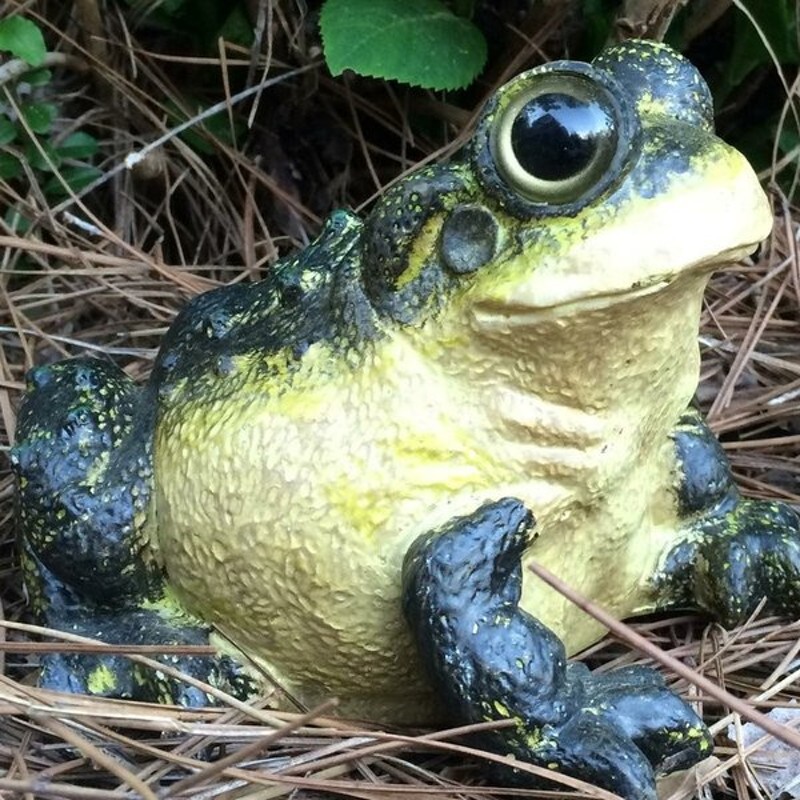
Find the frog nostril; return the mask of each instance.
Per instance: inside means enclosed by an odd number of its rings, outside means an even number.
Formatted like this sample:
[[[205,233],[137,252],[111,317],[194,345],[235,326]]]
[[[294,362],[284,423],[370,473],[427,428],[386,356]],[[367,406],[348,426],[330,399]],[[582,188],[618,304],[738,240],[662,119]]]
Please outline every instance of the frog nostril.
[[[216,360],[214,364],[214,373],[219,377],[227,377],[236,371],[236,365],[233,358],[228,355],[221,355]]]
[[[74,386],[78,389],[88,392],[92,392],[97,389],[99,385],[95,367],[81,366],[74,372]]]
[[[87,427],[92,422],[90,410],[85,406],[81,406],[70,410],[66,416],[65,421],[62,427],[62,431],[68,436],[71,436],[80,429]]]
[[[222,339],[228,331],[230,327],[231,318],[229,313],[222,309],[216,309],[208,315],[206,331],[209,338],[216,339]]]
[[[297,306],[301,301],[303,297],[303,289],[296,283],[281,285],[279,298],[282,306],[291,308]]]
[[[161,361],[161,365],[165,371],[172,371],[177,365],[179,359],[176,351],[172,350],[170,351],[165,351]]]

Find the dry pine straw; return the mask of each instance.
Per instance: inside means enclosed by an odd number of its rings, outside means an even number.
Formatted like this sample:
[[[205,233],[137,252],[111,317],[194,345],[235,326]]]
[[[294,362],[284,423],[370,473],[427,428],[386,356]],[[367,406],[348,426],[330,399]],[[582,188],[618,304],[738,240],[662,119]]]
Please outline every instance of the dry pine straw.
[[[499,757],[473,752],[460,731],[384,731],[333,717],[329,706],[303,716],[268,711],[269,697],[248,705],[221,696],[219,708],[197,711],[48,693],[34,687],[36,658],[43,648],[88,647],[25,626],[25,604],[14,552],[12,484],[6,460],[0,458],[0,597],[6,622],[0,625],[0,655],[5,658],[0,694],[0,796],[72,798],[171,797],[256,798],[342,796],[361,798],[453,797],[478,798],[496,796],[486,784],[487,763]],[[222,281],[249,280],[275,253],[275,244],[255,198],[260,190],[287,204],[304,224],[314,217],[288,192],[234,152],[227,152],[236,191],[202,166],[188,149],[176,145],[180,161],[154,164],[167,188],[161,205],[141,207],[127,173],[120,173],[112,195],[114,229],[86,232],[33,194],[22,198],[0,183],[0,206],[23,202],[40,222],[26,236],[0,235],[0,446],[10,442],[25,369],[33,363],[89,352],[106,352],[138,379],[146,374],[160,335],[186,298]],[[714,277],[707,293],[700,338],[704,361],[698,396],[731,459],[744,492],[800,504],[797,455],[800,448],[800,267],[796,254],[797,222],[781,196],[775,194],[776,226],[756,263],[732,267]],[[763,711],[788,703],[796,695],[794,670],[800,623],[757,618],[733,632],[691,617],[637,623],[633,627],[650,642]],[[674,675],[673,684],[705,714],[717,735],[715,757],[684,786],[671,786],[666,797],[762,797],[751,767],[759,758],[725,736],[733,716],[724,704]],[[643,659],[611,637],[592,648],[589,658],[601,670]],[[114,86],[129,118],[138,114],[157,127],[159,118],[134,86]],[[109,124],[108,116],[92,109],[77,126]],[[97,223],[91,209],[74,202],[69,213]],[[220,269],[231,252],[244,254],[242,268]],[[578,796],[611,797],[608,793],[574,788]],[[142,649],[130,657],[145,661],[153,654]],[[519,792],[529,797],[550,797],[546,791]],[[123,154],[133,145],[113,140]],[[172,249],[163,258],[160,241]]]
[[[4,543],[2,569],[6,618],[6,676],[0,678],[0,760],[5,771],[0,790],[13,796],[105,798],[120,787],[141,797],[245,797],[318,796],[325,793],[368,798],[423,796],[488,797],[493,793],[484,785],[488,755],[478,756],[453,732],[380,731],[331,717],[330,707],[306,716],[277,713],[224,698],[219,709],[195,711],[78,697],[65,698],[33,688],[36,651],[60,646],[13,621],[25,615],[10,541],[13,537],[10,476],[4,474],[0,490]],[[795,248],[796,223],[778,212],[774,234],[755,265],[735,266],[716,276],[709,288],[700,339],[704,350],[700,395],[716,431],[723,435],[742,487],[752,495],[780,497],[797,504],[797,416],[800,381],[798,315],[800,286]],[[169,295],[162,276],[123,256],[107,256],[98,248],[78,250],[68,236],[61,249],[47,249],[35,238],[7,241],[1,243],[37,257],[45,268],[18,288],[7,281],[2,316],[0,407],[7,432],[13,430],[13,410],[19,399],[26,356],[38,338],[31,333],[15,335],[8,330],[39,331],[61,355],[79,352],[61,332],[71,330],[82,297],[105,312],[117,307],[122,284],[128,303],[141,286],[147,299]],[[657,646],[765,711],[796,696],[794,674],[800,623],[756,619],[731,633],[689,617],[636,624],[635,628]],[[725,736],[731,717],[724,705],[677,678],[674,684],[712,719],[717,737],[716,762],[705,765],[699,779],[714,796],[758,797],[757,781],[747,766],[754,757]],[[608,639],[588,654],[602,670],[635,661],[635,652]],[[133,374],[146,371],[147,351],[133,365]],[[693,796],[696,786],[674,791],[673,798]],[[130,656],[146,660],[146,651]]]

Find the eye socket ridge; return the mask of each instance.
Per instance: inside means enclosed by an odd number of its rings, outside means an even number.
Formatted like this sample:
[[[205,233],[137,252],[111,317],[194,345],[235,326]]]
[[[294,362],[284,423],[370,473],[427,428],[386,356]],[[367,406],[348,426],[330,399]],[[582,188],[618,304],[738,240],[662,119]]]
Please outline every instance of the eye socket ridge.
[[[616,85],[610,87],[587,65],[570,64],[538,74],[521,76],[508,87],[512,96],[504,102],[491,124],[490,147],[498,177],[524,201],[538,205],[585,204],[596,197],[618,178],[628,157],[635,134],[635,123],[631,110],[624,105]]]

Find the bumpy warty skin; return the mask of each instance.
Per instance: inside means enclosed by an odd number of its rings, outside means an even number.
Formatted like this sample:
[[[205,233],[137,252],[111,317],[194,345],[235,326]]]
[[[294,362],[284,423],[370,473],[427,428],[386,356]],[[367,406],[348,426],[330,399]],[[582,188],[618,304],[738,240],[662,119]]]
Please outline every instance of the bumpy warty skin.
[[[261,283],[225,287],[197,298],[184,309],[166,335],[148,385],[139,390],[116,371],[111,379],[131,401],[131,420],[121,441],[97,441],[98,418],[73,420],[75,388],[44,404],[35,380],[23,407],[15,460],[21,488],[21,517],[30,584],[41,587],[41,607],[98,605],[48,554],[73,546],[49,508],[26,491],[38,474],[31,449],[41,448],[45,458],[74,447],[91,449],[74,476],[56,471],[46,489],[63,504],[68,494],[95,498],[99,485],[118,486],[117,463],[142,464],[141,509],[124,511],[122,551],[110,560],[138,577],[133,596],[107,600],[117,614],[130,604],[190,613],[224,635],[228,651],[246,653],[307,705],[335,693],[344,713],[395,721],[420,720],[435,706],[401,607],[401,566],[408,547],[421,535],[500,497],[514,497],[537,515],[537,536],[524,557],[521,606],[561,637],[572,654],[603,632],[578,609],[528,576],[524,559],[534,558],[620,617],[685,599],[691,592],[701,512],[687,514],[677,499],[684,478],[674,435],[698,379],[697,325],[704,286],[713,268],[747,254],[770,230],[769,206],[749,164],[713,134],[709,92],[693,67],[660,44],[633,43],[606,50],[592,65],[559,62],[516,77],[488,103],[471,143],[452,162],[424,168],[388,191],[363,221],[346,212],[335,213],[312,246],[280,262]],[[510,110],[545,78],[601,107],[615,126],[608,162],[569,199],[549,202],[499,168]],[[97,391],[77,404],[104,418],[109,414],[102,367],[86,361]],[[103,530],[88,533],[88,553],[103,548]]]

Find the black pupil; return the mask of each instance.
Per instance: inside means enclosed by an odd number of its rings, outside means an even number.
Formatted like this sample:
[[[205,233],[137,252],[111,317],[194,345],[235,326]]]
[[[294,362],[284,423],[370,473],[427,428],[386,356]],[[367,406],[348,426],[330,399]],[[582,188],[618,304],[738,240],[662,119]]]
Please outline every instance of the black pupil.
[[[614,121],[609,109],[596,100],[585,100],[561,93],[547,93],[537,96],[524,105],[513,122],[511,133],[511,143],[516,157],[521,167],[534,177],[542,180],[559,181],[571,178],[579,174],[589,165],[602,144],[615,137]]]

